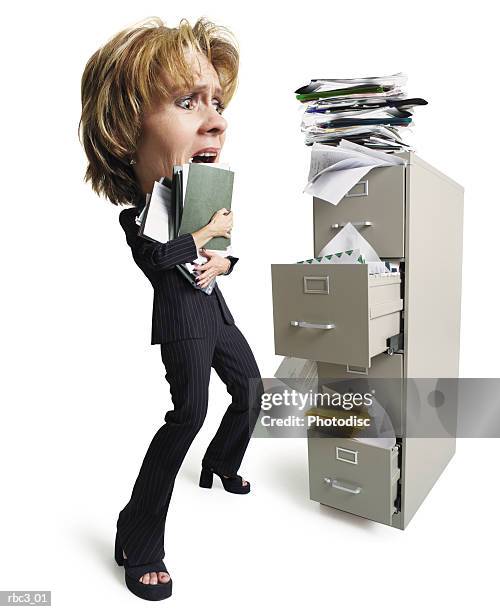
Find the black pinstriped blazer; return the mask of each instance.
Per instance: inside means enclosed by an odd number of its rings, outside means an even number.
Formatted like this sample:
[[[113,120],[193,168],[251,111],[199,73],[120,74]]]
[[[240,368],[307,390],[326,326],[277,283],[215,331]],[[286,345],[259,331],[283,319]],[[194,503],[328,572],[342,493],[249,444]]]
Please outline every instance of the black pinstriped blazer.
[[[151,344],[158,344],[172,340],[205,337],[213,318],[213,311],[209,300],[218,300],[226,323],[234,324],[233,317],[216,282],[213,292],[209,295],[191,285],[175,266],[178,264],[190,262],[199,257],[192,233],[183,234],[165,243],[154,243],[138,235],[139,226],[135,223],[135,218],[140,212],[143,203],[137,202],[136,206],[122,210],[119,216],[119,222],[125,232],[127,242],[131,249],[134,260],[152,284],[154,292],[152,319]],[[239,258],[229,256],[231,266],[226,274],[230,273]]]

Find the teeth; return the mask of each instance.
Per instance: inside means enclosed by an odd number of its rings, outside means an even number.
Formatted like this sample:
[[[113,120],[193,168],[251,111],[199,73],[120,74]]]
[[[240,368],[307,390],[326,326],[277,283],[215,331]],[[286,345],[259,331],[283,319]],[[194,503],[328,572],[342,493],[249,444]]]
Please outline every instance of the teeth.
[[[216,157],[217,155],[217,153],[211,152],[203,152],[205,153],[200,153],[196,155],[195,156],[198,157],[205,157],[207,158],[212,157]],[[194,156],[192,157],[189,160],[190,164],[191,163],[193,162]]]

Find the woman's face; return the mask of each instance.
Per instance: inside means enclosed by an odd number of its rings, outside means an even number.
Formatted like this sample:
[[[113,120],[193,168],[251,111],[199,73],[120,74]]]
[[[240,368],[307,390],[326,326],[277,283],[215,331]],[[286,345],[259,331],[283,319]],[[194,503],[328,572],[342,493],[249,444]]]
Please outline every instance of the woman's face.
[[[187,58],[191,63],[195,77],[195,85],[192,90],[176,93],[172,101],[163,101],[155,104],[151,111],[144,115],[141,134],[134,158],[136,162],[133,168],[143,194],[152,192],[154,181],[164,176],[172,178],[172,166],[187,163],[192,159],[195,153],[208,149],[216,153],[215,157],[203,158],[207,161],[218,162],[225,138],[226,120],[221,116],[222,108],[220,83],[215,69],[203,54],[188,52]]]

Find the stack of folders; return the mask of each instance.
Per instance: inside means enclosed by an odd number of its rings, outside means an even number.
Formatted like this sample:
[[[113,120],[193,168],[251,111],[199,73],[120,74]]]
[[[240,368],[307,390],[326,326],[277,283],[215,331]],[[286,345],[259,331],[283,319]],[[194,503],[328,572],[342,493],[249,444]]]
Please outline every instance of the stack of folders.
[[[191,163],[173,167],[172,189],[165,178],[155,181],[152,193],[147,195],[146,204],[136,221],[140,226],[139,235],[155,242],[165,243],[180,235],[197,231],[208,223],[216,211],[222,208],[231,209],[234,174],[226,164],[214,163]],[[187,262],[176,266],[190,284],[194,287],[208,294],[212,293],[216,283],[215,277],[205,288],[197,286],[196,279],[200,272],[194,269],[194,264],[202,264],[208,261],[206,257],[200,255],[192,262]],[[216,237],[206,243],[205,248],[224,256],[231,254],[231,245],[230,238]]]
[[[371,148],[389,152],[395,151],[414,150],[405,140],[411,137],[412,131],[414,107],[428,104],[423,98],[406,98],[405,86],[408,78],[402,72],[390,76],[340,79],[314,79],[307,85],[295,90],[296,97],[305,108],[302,118],[301,130],[305,135],[305,145],[311,145],[316,142],[332,145],[336,145],[343,139]]]

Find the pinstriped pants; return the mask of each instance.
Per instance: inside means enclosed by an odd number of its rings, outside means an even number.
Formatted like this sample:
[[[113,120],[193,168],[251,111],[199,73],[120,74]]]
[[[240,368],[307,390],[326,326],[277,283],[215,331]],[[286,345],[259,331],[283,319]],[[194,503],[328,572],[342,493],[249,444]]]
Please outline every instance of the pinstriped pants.
[[[210,374],[212,366],[226,386],[232,400],[202,460],[202,466],[212,467],[224,474],[236,473],[242,461],[260,410],[260,399],[263,389],[260,373],[251,349],[237,325],[228,325],[224,320],[216,297],[213,293],[207,300],[213,314],[206,338],[183,339],[161,344],[161,353],[166,372],[165,377],[169,384],[174,409],[167,411],[164,418],[165,422],[155,434],[146,453],[133,489],[130,500],[120,513],[117,523],[119,539],[131,565],[140,565],[162,559],[165,555],[164,546],[165,521],[177,473],[193,440],[203,424],[207,411]],[[254,386],[249,398],[249,384]],[[259,379],[250,383],[251,378]]]

